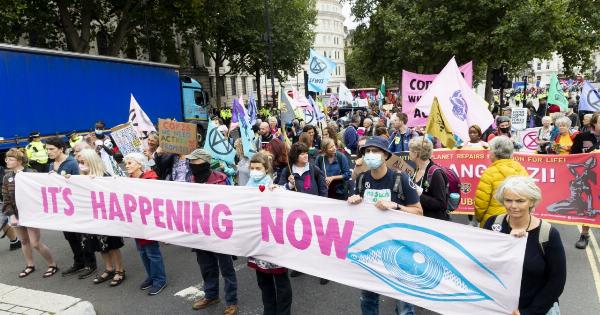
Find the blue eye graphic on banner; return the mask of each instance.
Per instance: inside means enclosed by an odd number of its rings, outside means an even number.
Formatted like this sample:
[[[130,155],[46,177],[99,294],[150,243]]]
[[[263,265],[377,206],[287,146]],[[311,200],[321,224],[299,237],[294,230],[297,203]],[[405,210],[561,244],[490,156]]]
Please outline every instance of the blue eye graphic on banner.
[[[309,91],[315,92],[322,93],[326,92],[327,84],[330,79],[332,74],[336,67],[336,63],[330,59],[317,53],[314,49],[311,49],[310,52],[308,72],[308,87]]]
[[[472,302],[491,300],[493,299],[477,286],[477,277],[489,278],[501,290],[506,289],[505,285],[499,277],[457,242],[438,232],[415,225],[397,223],[379,226],[365,234],[349,246],[347,256],[350,261],[365,269],[374,276],[398,292],[426,300],[451,302],[453,301]],[[368,241],[372,236],[381,233],[397,235],[420,234],[413,239],[391,239],[382,242],[380,238],[375,237],[376,241]],[[470,261],[469,266],[454,266],[446,256],[455,257],[459,255]],[[444,245],[445,254],[419,241],[427,238]]]

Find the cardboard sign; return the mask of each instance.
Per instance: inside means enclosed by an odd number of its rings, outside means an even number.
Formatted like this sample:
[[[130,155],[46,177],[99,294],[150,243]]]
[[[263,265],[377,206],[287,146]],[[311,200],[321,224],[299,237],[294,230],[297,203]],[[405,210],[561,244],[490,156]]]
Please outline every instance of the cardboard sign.
[[[179,122],[171,120],[159,119],[159,130],[160,146],[164,152],[186,155],[190,153],[197,148],[197,124]]]
[[[526,129],[527,117],[527,109],[525,108],[513,108],[512,110],[511,119],[511,123],[512,127],[516,130],[524,130]]]
[[[125,156],[130,153],[143,153],[144,149],[142,142],[138,136],[136,131],[130,123],[125,123],[120,125],[116,126],[111,129],[111,136],[115,142],[118,147],[120,152]]]

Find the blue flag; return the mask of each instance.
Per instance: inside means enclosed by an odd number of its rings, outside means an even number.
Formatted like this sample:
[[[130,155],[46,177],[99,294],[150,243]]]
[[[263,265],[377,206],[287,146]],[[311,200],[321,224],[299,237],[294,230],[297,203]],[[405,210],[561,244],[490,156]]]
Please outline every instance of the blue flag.
[[[233,146],[230,142],[228,137],[223,135],[218,129],[212,120],[209,121],[204,148],[205,152],[206,151],[210,154],[212,158],[220,160],[225,162],[229,164],[235,164],[235,151]]]
[[[336,67],[336,63],[330,59],[317,53],[314,49],[310,48],[310,52],[308,72],[308,87],[309,91],[317,92],[322,93],[326,92],[327,88],[327,84],[330,79],[332,74]]]
[[[587,81],[585,81],[582,90],[580,97],[579,104],[579,110],[589,111],[593,112],[600,111],[600,93]]]
[[[280,118],[282,122],[282,123],[287,124],[292,122],[295,117],[294,107],[292,103],[292,100],[282,88],[280,91],[279,96],[280,102],[279,100]]]
[[[256,122],[257,113],[258,113],[256,102],[254,98],[254,96],[250,96],[249,101],[248,107],[248,111],[249,121],[251,125],[254,125]]]

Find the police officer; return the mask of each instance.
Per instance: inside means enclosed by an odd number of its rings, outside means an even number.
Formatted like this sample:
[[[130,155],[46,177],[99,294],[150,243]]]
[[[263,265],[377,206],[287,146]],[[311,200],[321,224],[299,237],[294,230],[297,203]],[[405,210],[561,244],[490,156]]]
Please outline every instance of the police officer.
[[[38,172],[46,172],[48,171],[47,167],[48,159],[47,149],[45,144],[41,142],[41,137],[39,131],[35,131],[30,133],[29,138],[30,143],[26,146],[26,150],[27,156],[29,160],[30,167],[34,169]]]

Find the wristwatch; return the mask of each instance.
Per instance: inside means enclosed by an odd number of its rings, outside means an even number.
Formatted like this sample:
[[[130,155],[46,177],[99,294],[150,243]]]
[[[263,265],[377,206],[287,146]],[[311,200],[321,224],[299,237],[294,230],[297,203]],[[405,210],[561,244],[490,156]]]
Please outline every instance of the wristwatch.
[[[401,208],[400,209],[401,205],[397,203],[396,204],[395,210],[400,210]]]

